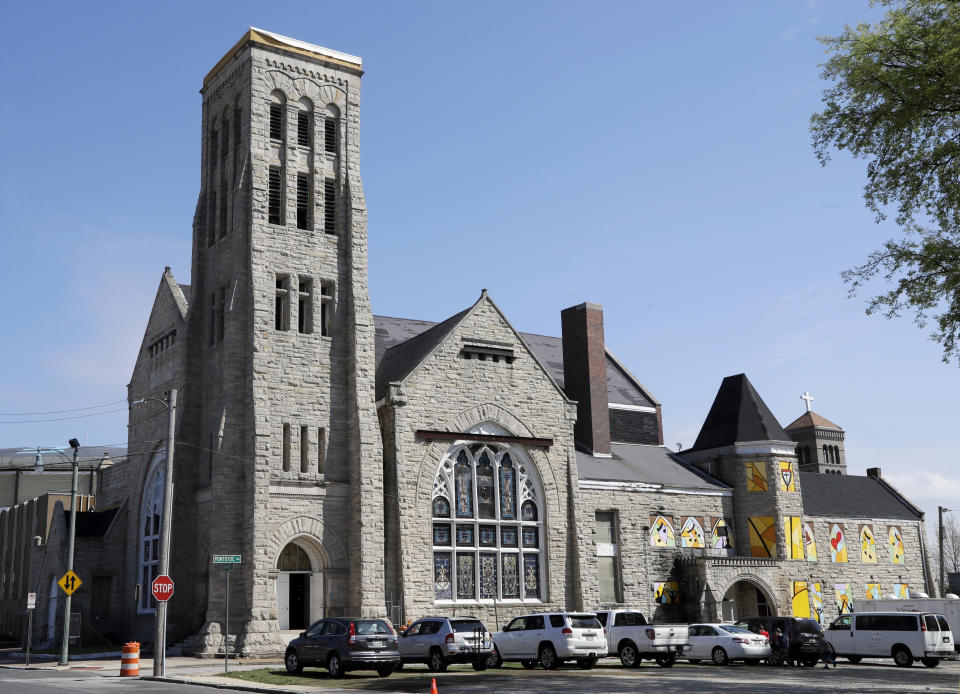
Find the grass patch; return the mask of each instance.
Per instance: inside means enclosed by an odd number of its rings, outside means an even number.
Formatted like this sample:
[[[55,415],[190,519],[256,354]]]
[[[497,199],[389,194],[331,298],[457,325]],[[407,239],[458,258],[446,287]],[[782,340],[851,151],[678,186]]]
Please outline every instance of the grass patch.
[[[385,678],[379,677],[375,670],[350,671],[345,677],[338,679],[331,678],[325,669],[321,669],[309,667],[299,674],[290,674],[283,668],[272,667],[230,672],[225,677],[262,684],[282,686],[307,686],[321,688],[334,688],[383,689],[393,691],[412,687],[414,691],[429,690],[431,678],[442,678],[459,674],[483,675],[485,673],[474,673],[471,666],[452,666],[445,674],[432,674],[424,666],[408,666],[401,672],[396,672]],[[503,669],[509,670],[522,669],[519,663],[504,663]],[[486,670],[487,675],[496,675],[499,670]]]

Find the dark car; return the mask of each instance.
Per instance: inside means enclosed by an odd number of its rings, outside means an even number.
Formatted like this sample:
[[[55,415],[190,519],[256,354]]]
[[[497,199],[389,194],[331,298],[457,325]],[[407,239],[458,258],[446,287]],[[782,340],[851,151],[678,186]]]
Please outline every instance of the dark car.
[[[804,618],[771,616],[764,617],[752,617],[739,620],[736,625],[755,632],[762,628],[767,631],[772,643],[776,628],[781,629],[789,642],[789,656],[792,661],[800,663],[805,666],[814,666],[822,656],[826,648],[826,644],[822,628],[816,620]]]
[[[290,643],[285,653],[285,665],[288,672],[299,673],[305,666],[326,667],[332,677],[340,677],[350,670],[376,670],[380,676],[387,677],[400,662],[397,634],[387,619],[330,618],[317,621]]]

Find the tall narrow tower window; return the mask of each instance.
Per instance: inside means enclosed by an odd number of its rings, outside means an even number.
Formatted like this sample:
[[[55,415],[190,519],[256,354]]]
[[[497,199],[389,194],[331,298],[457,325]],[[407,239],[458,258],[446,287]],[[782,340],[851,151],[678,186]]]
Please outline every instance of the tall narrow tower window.
[[[339,111],[335,105],[331,104],[326,107],[326,115],[324,119],[324,149],[326,153],[332,154],[336,154],[338,150]]]
[[[224,337],[225,319],[225,309],[226,287],[224,286],[219,288],[219,299],[217,313],[217,340],[218,342],[222,341]]]
[[[307,230],[311,228],[310,220],[311,202],[311,175],[307,173],[297,173],[297,228]]]
[[[209,313],[208,340],[208,344],[211,346],[215,344],[216,338],[217,312],[217,296],[215,292],[210,294]]]
[[[283,276],[278,276],[276,280],[275,311],[275,329],[279,331],[284,331],[289,330],[289,303],[290,299],[289,294],[289,277]]]
[[[337,205],[336,186],[336,181],[332,178],[326,178],[324,181],[324,199],[323,203],[324,209],[324,233],[336,235],[336,209]]]
[[[309,451],[310,447],[309,436],[309,427],[305,426],[301,426],[300,437],[300,472],[305,473],[309,472]]]
[[[220,186],[220,196],[219,227],[219,237],[222,238],[226,235],[228,224],[228,189],[225,174],[222,175]]]
[[[283,141],[285,128],[284,125],[284,118],[285,96],[276,89],[271,95],[271,99],[269,115],[269,135],[271,140],[278,141]]]
[[[233,121],[233,145],[235,149],[240,146],[241,136],[241,109],[237,107],[234,108]]]
[[[282,181],[281,168],[272,166],[269,169],[268,194],[268,222],[272,224],[282,224],[283,220],[282,211],[283,207],[282,202]]]
[[[291,442],[291,429],[290,424],[284,423],[282,429],[282,467],[284,471],[290,471]]]
[[[300,278],[298,289],[298,332],[306,334],[313,332],[313,322],[312,281],[308,278]]]
[[[334,290],[332,283],[321,283],[321,297],[320,295],[321,306],[320,331],[322,336],[331,336],[332,309],[334,296],[333,295]]]
[[[309,148],[313,147],[312,118],[313,104],[308,98],[301,98],[299,101],[299,109],[297,115],[297,143],[299,147]]]
[[[318,428],[317,449],[317,472],[323,475],[324,471],[326,446],[326,431],[324,427]]]
[[[219,134],[217,129],[211,129],[210,134],[210,161],[209,163],[211,170],[216,167],[218,159],[218,154]]]
[[[218,199],[216,190],[212,190],[209,199],[207,246],[210,247],[214,245],[216,237],[217,205],[217,201]]]

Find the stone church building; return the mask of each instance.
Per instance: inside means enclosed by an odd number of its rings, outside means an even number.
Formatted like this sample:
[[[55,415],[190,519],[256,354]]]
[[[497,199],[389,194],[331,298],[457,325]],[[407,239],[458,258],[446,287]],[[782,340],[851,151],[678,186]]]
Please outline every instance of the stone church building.
[[[605,347],[602,308],[590,302],[561,310],[561,337],[518,332],[484,288],[471,306],[439,323],[373,315],[368,293],[366,210],[359,166],[361,59],[252,28],[205,77],[202,89],[201,187],[193,225],[191,286],[179,284],[168,267],[163,273],[129,385],[128,459],[104,470],[83,516],[100,534],[84,539],[95,562],[78,555],[77,572],[91,587],[73,596],[81,614],[97,600],[114,606],[99,628],[118,639],[151,641],[155,606],[148,587],[157,573],[167,411],[154,400],[177,388],[174,506],[168,639],[201,656],[223,651],[224,571],[210,563],[212,554],[240,554],[243,562],[231,571],[230,626],[236,649],[246,653],[278,653],[291,636],[322,615],[385,615],[400,623],[427,614],[472,614],[494,629],[519,612],[626,605],[660,620],[722,620],[757,614],[804,615],[828,622],[855,599],[933,591],[922,513],[871,468],[866,476],[847,475],[843,429],[810,410],[784,429],[743,374],[724,378],[693,447],[674,453],[663,446],[661,402]],[[19,601],[14,573],[45,586],[65,568],[63,512],[36,518],[21,503],[0,513],[0,606]],[[29,561],[19,547],[15,528],[27,525],[50,537]],[[9,607],[7,625],[21,618]]]

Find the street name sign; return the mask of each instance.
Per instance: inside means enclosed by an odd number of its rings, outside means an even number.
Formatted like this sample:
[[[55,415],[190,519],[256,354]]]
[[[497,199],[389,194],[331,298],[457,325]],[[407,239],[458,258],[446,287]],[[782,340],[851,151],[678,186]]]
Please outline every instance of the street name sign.
[[[27,598],[27,609],[34,609],[36,606],[36,592],[29,592]]]
[[[82,584],[82,582],[77,574],[71,570],[68,570],[61,578],[58,582],[58,584],[63,591],[70,597]]]
[[[212,556],[212,563],[215,565],[224,565],[241,564],[241,555],[238,554],[234,555],[220,555],[216,554]]]
[[[165,575],[160,575],[152,582],[152,593],[156,600],[160,602],[164,602],[170,599],[174,592],[174,584],[170,577]]]

